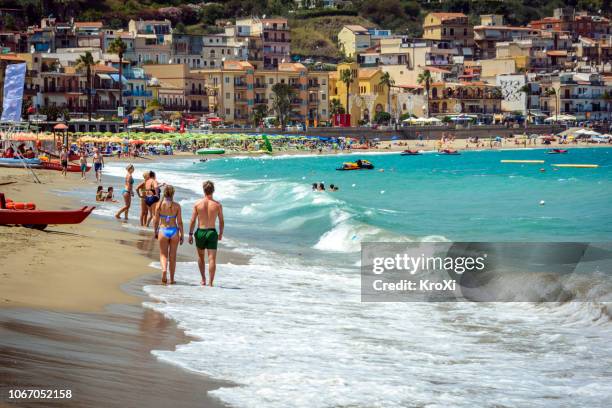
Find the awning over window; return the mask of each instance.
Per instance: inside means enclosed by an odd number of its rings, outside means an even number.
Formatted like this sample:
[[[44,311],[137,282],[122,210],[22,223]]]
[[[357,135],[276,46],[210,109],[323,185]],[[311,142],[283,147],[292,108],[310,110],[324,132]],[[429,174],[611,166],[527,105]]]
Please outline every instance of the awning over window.
[[[116,82],[119,82],[119,74],[110,74],[111,79]],[[125,78],[122,74],[121,79],[123,83],[127,82],[126,78]]]
[[[107,74],[99,73],[95,74],[101,79],[111,80],[111,77]]]

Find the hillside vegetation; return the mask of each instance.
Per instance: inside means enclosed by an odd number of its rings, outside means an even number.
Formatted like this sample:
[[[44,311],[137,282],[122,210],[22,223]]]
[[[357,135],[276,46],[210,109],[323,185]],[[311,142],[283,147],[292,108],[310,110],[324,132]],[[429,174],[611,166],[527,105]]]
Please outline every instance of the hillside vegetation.
[[[291,19],[290,22],[292,44],[291,42],[292,53],[301,56],[309,56],[314,58],[331,59],[337,58],[340,54],[337,43],[337,34],[344,25],[351,24],[360,24],[367,28],[376,26],[368,20],[358,16],[327,16],[325,17],[317,17],[305,19]]]
[[[170,19],[178,32],[196,34],[220,31],[215,25],[218,21],[233,20],[237,16],[285,16],[289,18],[293,37],[292,51],[298,55],[325,58],[339,57],[336,41],[337,34],[343,24],[359,24],[369,27],[375,26],[391,29],[397,33],[415,36],[421,35],[422,18],[430,11],[464,12],[469,15],[472,23],[477,24],[479,14],[503,14],[508,24],[523,25],[531,20],[550,15],[555,7],[569,7],[610,16],[610,0],[443,0],[356,0],[344,9],[320,9],[296,10],[294,0],[222,0],[215,2],[205,2],[201,0],[1,0],[4,9],[18,9],[0,20],[0,29],[22,30],[31,25],[38,24],[42,17],[53,15],[61,20],[93,21],[100,20],[112,28],[126,27],[129,19]]]

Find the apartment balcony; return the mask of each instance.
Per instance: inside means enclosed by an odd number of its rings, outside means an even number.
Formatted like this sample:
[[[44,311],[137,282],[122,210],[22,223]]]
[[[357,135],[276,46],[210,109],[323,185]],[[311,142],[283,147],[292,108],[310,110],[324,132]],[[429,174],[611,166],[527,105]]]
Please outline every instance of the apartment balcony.
[[[258,105],[267,105],[268,103],[268,99],[264,98],[256,98],[254,101],[255,104]]]
[[[299,91],[303,90],[301,84],[297,83],[290,83],[289,85],[291,89]]]
[[[165,111],[177,111],[181,112],[183,111],[187,111],[189,107],[187,105],[181,104],[163,104],[163,107]]]
[[[249,116],[247,115],[242,114],[240,115],[234,115],[234,119],[237,120],[249,120]]]
[[[254,85],[254,88],[257,89],[266,89],[267,87],[268,86],[264,83],[260,83],[256,82]]]
[[[143,97],[147,98],[152,97],[152,91],[144,90],[124,90],[123,92],[123,96],[126,97]]]
[[[280,26],[275,27],[271,26],[265,26],[264,28],[264,32],[267,31],[282,31],[286,32],[290,31],[290,28],[287,26],[284,27]]]
[[[601,100],[602,96],[603,95],[590,95],[578,94],[574,94],[572,95],[561,95],[560,99],[563,100]]]
[[[210,111],[208,106],[202,106],[192,105],[194,106],[189,106],[189,107],[188,111],[191,113],[209,113]]]
[[[86,94],[88,89],[84,89],[75,87],[50,86],[45,86],[47,87],[43,87],[42,92],[45,93],[71,93]]]
[[[308,84],[308,88],[311,88],[316,89],[320,88],[320,84],[317,82],[309,82]]]
[[[319,104],[319,100],[315,99],[309,99],[308,102],[309,105],[317,105]]]
[[[248,102],[249,101],[245,98],[234,98],[235,105],[236,104],[247,104]]]
[[[291,100],[291,104],[294,105],[301,105],[303,100],[300,98],[294,98]]]
[[[246,89],[247,87],[247,83],[244,81],[234,81],[234,87],[239,89],[243,88]]]
[[[206,90],[202,89],[203,90],[196,89],[194,90],[187,90],[185,93],[186,95],[191,96],[208,96],[208,94]]]

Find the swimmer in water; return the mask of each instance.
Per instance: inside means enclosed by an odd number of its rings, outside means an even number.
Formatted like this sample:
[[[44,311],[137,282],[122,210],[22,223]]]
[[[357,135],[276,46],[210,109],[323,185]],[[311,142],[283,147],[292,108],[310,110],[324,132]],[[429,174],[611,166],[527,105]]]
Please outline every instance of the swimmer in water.
[[[338,191],[339,188],[333,184],[330,184],[330,191],[333,192]]]

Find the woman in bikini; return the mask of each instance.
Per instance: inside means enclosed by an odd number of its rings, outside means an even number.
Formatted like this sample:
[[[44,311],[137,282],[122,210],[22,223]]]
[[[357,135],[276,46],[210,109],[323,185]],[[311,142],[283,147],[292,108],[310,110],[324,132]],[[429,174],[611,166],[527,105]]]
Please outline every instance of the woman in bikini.
[[[178,245],[183,243],[184,234],[182,218],[180,205],[173,201],[174,191],[174,187],[169,185],[164,188],[163,199],[157,206],[154,219],[155,237],[159,241],[160,253],[160,262],[162,269],[162,283],[167,284],[167,271],[170,270],[170,285],[175,283],[174,279],[176,264],[176,257]]]
[[[147,225],[147,222],[149,210],[146,201],[146,183],[149,178],[150,171],[149,173],[148,171],[143,173],[143,181],[135,188],[136,192],[140,199],[141,208],[140,219],[140,225],[144,227]]]
[[[127,173],[125,177],[125,184],[122,193],[125,205],[115,214],[116,219],[120,219],[121,214],[124,213],[125,220],[128,220],[128,215],[131,204],[131,199],[134,194],[133,189],[134,179],[132,175],[134,171],[134,167],[131,163],[126,167]]]
[[[148,209],[148,220],[145,226],[149,227],[150,223],[153,218],[155,213],[155,209],[156,205],[160,198],[160,186],[156,179],[156,175],[154,171],[149,171],[149,177],[145,183],[145,203]]]

